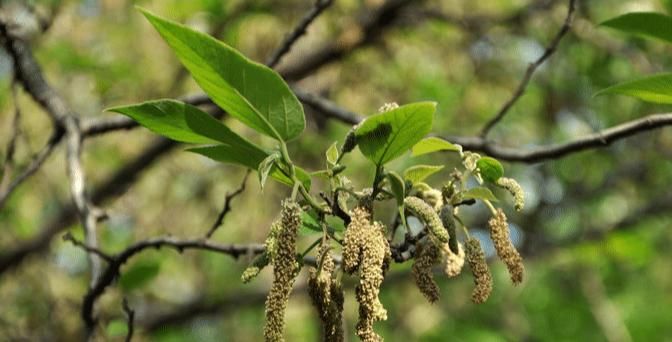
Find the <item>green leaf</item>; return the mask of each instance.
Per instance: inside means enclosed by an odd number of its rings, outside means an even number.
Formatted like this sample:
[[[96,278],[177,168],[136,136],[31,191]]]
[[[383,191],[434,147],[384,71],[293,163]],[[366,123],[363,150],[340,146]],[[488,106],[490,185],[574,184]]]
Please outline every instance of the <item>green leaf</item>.
[[[323,231],[321,226],[317,218],[317,214],[313,211],[303,211],[301,215],[302,221],[302,228],[315,232],[321,232]]]
[[[160,270],[161,264],[157,261],[152,260],[150,261],[140,261],[134,264],[127,270],[122,273],[119,283],[122,290],[127,292],[141,287],[148,283],[158,275]]]
[[[260,185],[263,192],[264,185],[273,167],[277,165],[276,163],[281,157],[280,153],[276,151],[276,152],[272,153],[259,164],[258,172]]]
[[[494,194],[492,193],[490,189],[483,187],[477,187],[468,190],[462,194],[462,199],[470,199],[489,200],[494,202],[498,201]]]
[[[276,139],[288,141],[300,135],[305,126],[303,107],[279,74],[264,65],[251,61],[234,49],[212,37],[172,21],[166,20],[140,8],[140,10],[173,50],[181,62],[189,71],[196,81],[215,103],[245,124],[261,133]]]
[[[386,172],[386,176],[390,184],[390,188],[396,199],[398,206],[402,206],[405,196],[405,183],[401,177],[397,173],[393,171]]]
[[[326,159],[330,166],[334,166],[339,156],[339,151],[337,146],[337,142],[334,142],[329,148],[326,152]]]
[[[382,165],[400,156],[425,136],[431,129],[436,103],[432,102],[420,102],[407,105],[378,114],[369,117],[358,126],[355,132],[360,151],[369,159],[377,165]]]
[[[458,145],[453,144],[443,139],[435,137],[430,137],[422,140],[413,146],[412,151],[412,156],[418,156],[438,151],[448,151],[461,152],[462,148]]]
[[[408,180],[414,183],[420,182],[424,180],[428,177],[444,168],[444,166],[424,165],[417,165],[410,167],[404,171],[404,179]]]
[[[254,170],[258,170],[261,162],[270,155],[264,151],[260,158],[255,157],[247,159],[242,159],[239,152],[226,145],[219,145],[217,146],[212,146],[192,148],[188,149],[188,151],[196,153],[217,161],[230,163],[233,159],[238,160],[243,160],[250,163],[248,167]],[[283,173],[277,166],[274,166],[269,175],[281,183],[289,186],[293,186],[293,183],[290,178]],[[310,190],[311,184],[310,176],[306,171],[299,167],[295,166],[297,177],[302,183],[307,190]]]
[[[186,121],[187,116],[193,115],[195,113],[201,113],[209,117],[210,116],[196,107],[174,100],[156,100],[132,105],[115,107],[106,109],[105,111],[116,112],[130,117],[143,126],[158,134],[179,142],[200,144],[213,143],[216,141],[196,133],[189,127]]]
[[[128,326],[126,321],[121,319],[115,319],[108,324],[106,328],[106,333],[107,337],[117,337],[126,336],[128,332]]]
[[[621,83],[599,91],[594,96],[598,96],[606,94],[621,94],[634,97],[645,101],[666,104],[672,104],[672,74],[659,74],[657,75],[651,76]]]
[[[668,42],[672,42],[672,17],[664,14],[652,12],[637,12],[635,13],[628,13],[623,15],[606,21],[600,24],[601,25],[622,31],[628,33],[646,37],[660,39]]]
[[[493,158],[489,157],[481,157],[477,162],[477,166],[480,171],[480,173],[484,180],[494,183],[501,177],[504,175],[504,171],[503,167],[499,161]]]

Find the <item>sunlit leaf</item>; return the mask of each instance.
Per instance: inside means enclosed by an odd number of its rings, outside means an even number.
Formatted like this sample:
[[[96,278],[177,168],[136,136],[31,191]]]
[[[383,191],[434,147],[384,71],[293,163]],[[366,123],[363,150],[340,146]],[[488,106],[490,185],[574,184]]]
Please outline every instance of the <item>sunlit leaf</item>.
[[[303,107],[283,79],[273,70],[263,65],[250,60],[231,47],[207,35],[180,24],[159,17],[143,9],[140,9],[146,17],[173,50],[179,59],[201,87],[215,103],[245,124],[261,133],[280,140],[291,140],[301,134],[305,126]]]
[[[600,24],[602,25],[628,33],[647,37],[660,39],[668,42],[672,42],[672,17],[664,14],[652,12],[637,12],[633,13],[628,13],[615,18],[610,19]]]
[[[355,134],[360,151],[369,159],[377,165],[382,165],[400,156],[425,136],[431,129],[436,103],[432,102],[420,102],[403,106],[378,114],[369,117],[357,127]]]
[[[596,93],[595,96],[598,96],[608,94],[620,94],[634,97],[645,101],[666,104],[672,104],[672,74],[660,74],[621,83],[602,90]]]
[[[337,142],[334,142],[329,148],[326,152],[326,157],[327,161],[331,166],[335,165],[337,160],[338,160],[339,154],[338,148],[337,146]]]
[[[404,179],[415,183],[423,181],[428,177],[444,168],[444,166],[426,165],[417,165],[410,167],[404,171]]]
[[[464,199],[476,199],[481,200],[498,201],[494,194],[492,193],[490,189],[483,187],[476,187],[471,189],[470,189],[462,194]]]
[[[393,171],[389,171],[386,175],[390,185],[390,188],[395,197],[398,206],[402,206],[405,196],[405,182],[397,173]]]
[[[412,156],[418,156],[434,152],[441,151],[448,151],[461,152],[462,148],[458,145],[453,144],[443,139],[435,137],[429,137],[422,140],[413,146],[412,151]]]

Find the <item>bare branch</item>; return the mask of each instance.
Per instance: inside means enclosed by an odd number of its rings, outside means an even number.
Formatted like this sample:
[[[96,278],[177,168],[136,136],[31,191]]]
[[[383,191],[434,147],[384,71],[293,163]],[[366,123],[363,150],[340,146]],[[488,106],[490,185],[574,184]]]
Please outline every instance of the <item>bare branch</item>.
[[[74,238],[74,236],[69,232],[65,233],[62,238],[65,242],[66,241],[70,242],[77,247],[81,248],[88,253],[96,254],[102,259],[108,262],[113,262],[113,257],[96,247],[90,246]]]
[[[226,215],[230,212],[231,208],[231,201],[245,191],[246,183],[250,173],[250,170],[248,169],[239,187],[234,191],[226,194],[225,197],[223,208],[219,213],[215,221],[205,236],[206,240],[212,237],[212,236],[221,225]]]
[[[279,63],[283,56],[287,54],[298,40],[302,36],[306,33],[308,27],[319,15],[333,3],[333,0],[316,0],[310,11],[306,13],[299,23],[285,39],[281,45],[266,62],[266,65],[273,68]]]
[[[506,102],[504,104],[492,119],[486,123],[480,134],[481,137],[486,138],[489,132],[497,123],[501,121],[511,108],[520,98],[524,93],[533,75],[540,65],[544,63],[556,50],[560,42],[569,30],[572,23],[576,5],[576,0],[570,0],[569,2],[567,14],[564,23],[559,31],[545,50],[543,54],[535,61],[529,65],[520,83],[510,99]]]
[[[171,237],[159,237],[137,242],[121,252],[111,257],[110,261],[96,282],[89,290],[84,297],[81,312],[81,317],[85,324],[87,337],[91,337],[94,331],[96,323],[96,319],[94,316],[94,306],[96,301],[120,274],[120,269],[129,259],[145,250],[152,248],[158,249],[164,247],[173,249],[179,252],[189,249],[205,250],[231,256],[237,258],[243,255],[254,255],[262,253],[265,249],[264,244],[251,244],[247,245],[229,244],[220,244],[201,239],[181,240]]]
[[[127,332],[125,340],[126,342],[130,342],[132,339],[134,332],[134,327],[135,311],[129,306],[127,298],[124,298],[122,304],[123,311],[124,311],[127,317]]]

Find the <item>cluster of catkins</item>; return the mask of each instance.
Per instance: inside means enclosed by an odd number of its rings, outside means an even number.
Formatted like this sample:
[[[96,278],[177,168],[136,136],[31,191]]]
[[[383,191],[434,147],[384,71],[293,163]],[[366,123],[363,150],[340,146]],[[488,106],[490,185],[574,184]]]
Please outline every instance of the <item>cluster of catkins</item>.
[[[445,273],[450,277],[455,277],[460,273],[465,261],[469,264],[474,278],[475,287],[472,293],[472,301],[476,303],[482,303],[486,301],[492,290],[492,277],[488,268],[485,255],[478,240],[468,236],[463,246],[456,238],[456,226],[453,206],[445,204],[440,191],[430,188],[419,192],[416,197],[407,197],[404,201],[405,208],[418,218],[424,222],[427,232],[427,237],[416,242],[416,253],[412,269],[416,285],[429,302],[434,303],[439,299],[439,289],[433,277],[432,268],[443,260]],[[488,223],[491,238],[498,256],[506,264],[513,283],[518,284],[522,282],[524,270],[522,259],[510,239],[507,219],[502,209],[497,209]],[[515,202],[514,206],[516,210],[522,210],[524,201],[522,188],[513,179],[501,177],[497,184],[511,193]]]
[[[404,199],[404,209],[424,222],[425,230],[415,243],[415,256],[413,260],[412,272],[416,285],[429,302],[433,303],[439,300],[440,290],[434,279],[433,268],[442,262],[446,276],[455,277],[460,273],[466,262],[471,269],[475,284],[471,298],[476,303],[484,303],[492,291],[492,277],[486,261],[486,257],[478,240],[468,236],[463,243],[458,242],[456,231],[456,209],[450,204],[445,192],[427,187]],[[372,218],[372,200],[369,193],[358,206],[349,211],[350,221],[344,233],[342,244],[342,262],[340,266],[345,273],[359,275],[355,293],[359,306],[359,319],[355,329],[357,334],[363,342],[376,342],[384,340],[372,329],[375,322],[387,319],[387,313],[379,298],[380,288],[392,258],[391,249],[385,226]],[[258,274],[262,268],[269,264],[273,267],[273,283],[266,301],[266,319],[264,334],[266,341],[284,341],[283,334],[285,322],[284,315],[294,281],[300,269],[300,259],[296,252],[297,233],[301,225],[301,208],[295,201],[285,200],[282,204],[280,218],[273,223],[265,243],[265,252],[257,257],[242,275],[242,281],[248,282]],[[344,295],[341,283],[336,271],[337,265],[331,253],[330,238],[326,233],[321,242],[314,267],[309,270],[308,293],[322,322],[324,340],[333,342],[344,341],[342,318]],[[524,269],[521,257],[510,240],[507,218],[502,210],[493,208],[493,216],[488,222],[491,238],[498,256],[507,265],[513,284],[519,284],[523,278]],[[523,191],[513,179],[501,178],[496,184],[513,194],[516,209],[521,210],[523,206]]]

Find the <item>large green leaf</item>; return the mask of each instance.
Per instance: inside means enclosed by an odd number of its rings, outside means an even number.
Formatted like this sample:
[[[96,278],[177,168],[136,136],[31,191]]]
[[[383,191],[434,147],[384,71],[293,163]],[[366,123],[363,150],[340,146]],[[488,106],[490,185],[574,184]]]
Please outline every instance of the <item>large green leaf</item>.
[[[300,135],[306,125],[302,106],[283,79],[273,70],[261,64],[251,61],[231,47],[209,36],[182,25],[159,17],[143,9],[140,9],[173,50],[181,62],[186,67],[197,82],[216,104],[247,125],[261,133],[280,140],[290,140]]]
[[[657,103],[672,104],[672,74],[660,74],[618,84],[602,90],[596,93],[595,96],[607,94],[621,94],[638,98],[645,101]]]
[[[628,33],[660,39],[668,42],[672,42],[672,17],[664,14],[652,12],[638,12],[634,13],[630,13],[605,21],[601,25],[619,30]]]
[[[213,143],[217,140],[195,133],[188,125],[186,120],[186,116],[202,114],[208,117],[211,117],[199,109],[193,106],[174,100],[157,100],[126,106],[120,106],[107,109],[105,110],[123,114],[130,117],[136,121],[141,125],[156,133],[180,142],[202,144]]]
[[[422,140],[416,144],[412,148],[412,156],[418,156],[438,151],[446,151],[461,152],[462,150],[460,146],[451,143],[443,139],[435,137],[429,137]]]
[[[358,126],[355,132],[359,148],[363,154],[377,165],[382,165],[400,156],[430,132],[437,103],[431,102],[420,102],[403,106],[378,114],[369,117]]]

